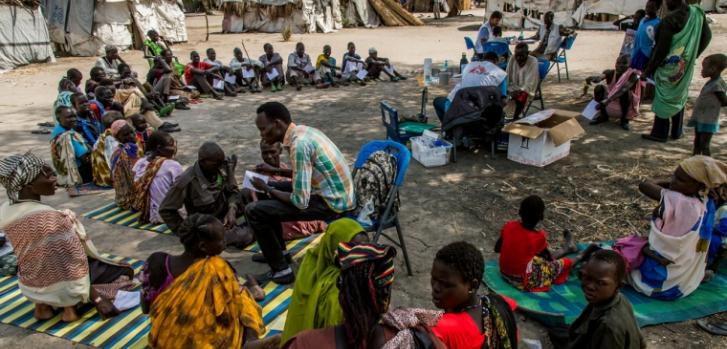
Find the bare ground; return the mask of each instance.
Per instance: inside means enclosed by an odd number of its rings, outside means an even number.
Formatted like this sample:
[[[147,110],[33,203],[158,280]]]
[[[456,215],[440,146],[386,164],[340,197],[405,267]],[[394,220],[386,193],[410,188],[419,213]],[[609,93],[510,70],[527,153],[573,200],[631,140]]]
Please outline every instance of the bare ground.
[[[637,193],[637,183],[645,178],[668,176],[678,161],[690,155],[692,134],[690,130],[682,140],[663,145],[643,142],[638,134],[648,131],[652,115],[649,106],[642,106],[642,118],[633,124],[632,132],[625,132],[612,123],[595,127],[582,123],[587,135],[573,142],[571,156],[543,169],[518,165],[499,153],[494,160],[483,154],[459,152],[459,162],[440,168],[426,169],[413,161],[402,193],[401,217],[414,270],[413,277],[406,277],[402,258],[397,260],[398,277],[393,298],[394,305],[430,307],[429,272],[433,256],[439,247],[456,240],[470,241],[480,247],[487,258],[496,257],[492,251],[500,227],[505,222],[516,217],[519,200],[530,194],[539,194],[548,202],[545,229],[551,232],[551,244],[560,244],[559,232],[568,227],[581,242],[608,239],[647,229],[647,216],[654,205]],[[386,82],[364,87],[350,87],[320,91],[307,88],[298,94],[290,89],[278,94],[243,95],[220,102],[208,100],[189,111],[176,111],[172,119],[179,122],[184,131],[175,135],[180,146],[177,160],[189,166],[195,159],[197,146],[206,140],[218,141],[228,153],[237,153],[243,169],[259,162],[258,135],[253,123],[256,107],[263,102],[277,99],[290,107],[296,122],[323,129],[352,162],[359,148],[369,140],[384,138],[377,102],[385,98],[399,107],[402,114],[414,114],[418,108],[420,90],[415,80],[395,84]],[[280,34],[249,34],[219,35],[221,16],[210,17],[212,35],[206,43],[204,21],[201,17],[189,18],[190,43],[174,46],[175,52],[184,62],[192,49],[215,47],[221,60],[227,61],[242,39],[253,58],[262,54],[262,43],[271,42],[284,57],[293,50],[295,41],[304,41],[312,56],[325,44],[332,44],[336,58],[341,56],[347,41],[354,41],[363,55],[368,47],[374,46],[404,71],[417,70],[425,57],[456,62],[464,49],[462,35],[473,35],[483,11],[476,10],[477,16],[431,21],[427,27],[412,28],[349,29],[330,34],[294,35],[290,42],[281,42]],[[48,159],[47,136],[29,134],[37,122],[48,121],[57,82],[68,68],[77,67],[86,74],[96,58],[59,58],[57,64],[35,64],[0,75],[0,156],[32,150]],[[583,78],[612,67],[621,44],[622,33],[583,30],[569,55],[571,80],[559,83],[551,76],[544,87],[547,106],[577,111],[582,109],[588,100],[580,97]],[[85,220],[86,227],[101,251],[143,259],[155,251],[180,252],[179,243],[172,237]],[[698,330],[692,321],[644,328],[649,348],[725,348],[727,341]],[[86,347],[52,337],[0,324],[0,348]],[[71,200],[61,192],[47,201],[52,204],[82,213],[113,199],[112,193],[105,193]],[[712,27],[714,37],[707,53],[725,52],[725,16],[714,15],[717,22]],[[262,266],[252,263],[249,255],[231,250],[223,254],[242,271],[263,272]],[[519,315],[522,337],[540,339],[547,349],[551,347],[541,327]],[[141,52],[124,52],[123,57],[142,74],[146,68]],[[713,139],[714,157],[724,159],[727,152],[724,147],[727,137],[720,135]],[[690,95],[695,97],[705,80],[695,76]],[[433,87],[430,95],[444,95],[448,89]],[[436,119],[430,105],[429,116]]]

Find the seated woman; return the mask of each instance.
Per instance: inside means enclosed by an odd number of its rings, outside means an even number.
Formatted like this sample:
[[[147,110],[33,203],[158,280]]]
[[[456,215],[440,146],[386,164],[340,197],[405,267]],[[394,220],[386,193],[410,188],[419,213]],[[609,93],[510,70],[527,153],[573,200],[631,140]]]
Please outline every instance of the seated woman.
[[[417,331],[417,337],[430,342],[432,348],[447,348],[426,329],[437,320],[430,312],[398,310],[387,313],[391,299],[391,286],[394,280],[394,266],[393,259],[397,251],[389,246],[370,244],[351,245],[346,243],[340,243],[336,255],[336,263],[341,270],[337,283],[339,291],[339,304],[343,313],[342,324],[332,327],[304,331],[289,340],[283,347],[289,349],[331,349],[342,348],[337,343],[344,343],[349,348],[389,349],[413,347],[413,331]]]
[[[598,104],[597,108],[600,112],[599,117],[590,123],[594,125],[606,122],[612,117],[616,117],[620,118],[620,125],[625,130],[629,130],[629,121],[638,115],[641,98],[641,91],[640,72],[630,67],[629,69],[630,55],[622,55],[617,60],[616,65],[614,70],[605,70],[602,75],[587,78],[586,84],[597,83],[606,80],[607,85],[599,85],[594,88],[594,99]]]
[[[510,221],[503,226],[500,237],[496,243],[495,252],[500,254],[499,259],[501,277],[520,290],[532,292],[544,292],[549,290],[552,284],[561,284],[567,281],[568,276],[573,266],[585,259],[597,246],[592,245],[575,259],[564,257],[568,254],[577,252],[577,247],[570,231],[564,230],[565,247],[553,253],[548,249],[545,231],[535,229],[544,218],[545,203],[539,196],[529,196],[522,201],[519,212],[521,221]]]
[[[147,141],[147,151],[146,156],[137,161],[133,168],[134,178],[132,207],[140,213],[139,220],[141,224],[153,223],[158,224],[164,223],[159,214],[159,208],[164,198],[176,179],[183,171],[182,166],[174,159],[177,149],[175,140],[168,133],[161,131],[154,131]]]
[[[116,111],[109,111],[102,117],[102,121],[105,131],[99,135],[98,141],[94,144],[91,156],[93,179],[94,184],[101,187],[113,187],[110,168],[110,160],[114,150],[118,147],[118,142],[112,135],[111,125],[118,120],[124,120],[123,113]]]
[[[111,159],[110,167],[112,180],[115,191],[115,203],[121,208],[126,210],[131,209],[131,203],[134,197],[133,188],[133,174],[132,169],[137,160],[143,155],[140,151],[135,139],[133,128],[124,120],[117,120],[111,126],[112,134],[118,142],[118,146],[113,152]]]
[[[707,256],[716,209],[714,203],[707,195],[709,191],[727,183],[727,165],[712,158],[704,156],[693,156],[681,162],[675,171],[670,182],[659,182],[645,181],[640,184],[639,189],[644,195],[660,203],[654,211],[648,241],[644,241],[642,252],[643,261],[639,263],[626,256],[631,268],[628,280],[634,289],[648,296],[663,300],[674,300],[687,296],[697,289],[704,277],[707,264]]]
[[[517,325],[513,312],[517,305],[513,300],[505,299],[497,295],[481,296],[477,293],[484,270],[484,260],[480,251],[470,243],[462,241],[452,243],[444,247],[437,252],[431,271],[431,282],[433,302],[437,308],[445,310],[439,322],[432,328],[434,334],[450,349],[472,349],[487,348],[496,349],[517,347],[518,340]]]
[[[82,135],[76,132],[77,124],[76,116],[74,112],[70,107],[64,106],[59,106],[55,111],[55,115],[58,122],[52,131],[50,143],[51,147],[51,156],[54,167],[58,173],[58,183],[68,188],[68,192],[70,196],[75,196],[82,195],[78,186],[85,183],[89,183],[93,181],[90,154],[91,147],[85,140]]]
[[[279,347],[280,335],[260,340],[265,331],[260,306],[254,301],[247,288],[240,285],[234,270],[227,261],[218,255],[224,250],[224,225],[213,216],[205,214],[191,214],[176,231],[184,248],[183,254],[174,256],[163,252],[155,252],[146,261],[141,275],[142,284],[141,303],[143,312],[150,314],[151,330],[148,344],[153,348],[183,348],[187,347],[216,348],[274,349]]]
[[[50,166],[30,152],[24,155],[13,155],[0,160],[0,184],[6,189],[9,200],[0,207],[0,227],[5,233],[17,256],[19,288],[22,294],[35,304],[34,317],[39,320],[46,320],[55,317],[54,308],[62,308],[61,321],[70,322],[80,319],[75,307],[81,303],[93,302],[103,318],[119,313],[112,303],[118,291],[132,287],[133,269],[128,266],[109,261],[99,255],[81,223],[70,210],[57,210],[40,202],[42,196],[51,196],[55,194],[56,176]]]
[[[355,244],[368,242],[368,237],[362,227],[354,220],[347,218],[342,218],[331,223],[323,235],[319,244],[307,252],[299,269],[282,336],[282,342],[286,341],[304,330],[324,328],[339,325],[343,319],[343,315],[339,302],[339,291],[336,283],[341,272],[335,264],[335,254],[339,244],[345,242]]]

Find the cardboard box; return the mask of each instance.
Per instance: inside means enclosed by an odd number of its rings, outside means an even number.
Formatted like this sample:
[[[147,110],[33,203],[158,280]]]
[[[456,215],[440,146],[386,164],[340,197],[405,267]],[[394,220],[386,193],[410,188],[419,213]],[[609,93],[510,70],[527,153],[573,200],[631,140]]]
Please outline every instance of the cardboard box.
[[[507,125],[502,131],[509,133],[508,158],[513,161],[532,166],[542,167],[568,156],[570,152],[570,141],[586,133],[577,120],[578,113],[551,109],[547,109]]]

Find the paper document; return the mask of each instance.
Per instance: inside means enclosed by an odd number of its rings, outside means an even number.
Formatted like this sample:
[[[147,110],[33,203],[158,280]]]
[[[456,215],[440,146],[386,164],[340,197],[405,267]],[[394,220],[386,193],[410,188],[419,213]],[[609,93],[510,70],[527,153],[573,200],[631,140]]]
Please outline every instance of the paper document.
[[[259,178],[265,182],[266,183],[268,182],[269,178],[269,176],[263,175],[259,173],[251,171],[246,171],[244,175],[244,177],[242,187],[245,188],[259,192],[261,192],[254,187],[252,183],[253,178]]]
[[[304,67],[304,71],[305,71],[310,74],[316,70],[314,66],[313,65],[309,63],[308,65]]]
[[[279,76],[279,72],[274,68],[272,68],[271,72],[266,73],[268,79],[272,81],[273,80]]]
[[[367,70],[363,69],[361,69],[356,75],[359,80],[362,80],[367,76],[368,72]]]
[[[243,78],[248,79],[255,78],[255,73],[254,69],[251,68],[247,69],[243,68],[242,70],[242,74]]]
[[[135,291],[129,292],[127,291],[119,290],[116,295],[113,304],[115,308],[122,312],[129,309],[137,307],[140,303],[140,291]]]
[[[213,89],[218,90],[224,90],[224,82],[223,80],[215,79],[213,81]]]
[[[534,125],[551,117],[555,112],[553,109],[547,109],[530,115],[515,122],[516,123],[527,124]]]
[[[582,112],[581,115],[585,118],[589,120],[595,120],[601,112],[595,108],[599,105],[598,104],[595,100],[591,100],[590,102],[585,108]]]
[[[234,75],[228,74],[230,73],[225,73],[225,76],[224,81],[231,84],[236,84],[236,76]]]
[[[169,101],[175,101],[179,99],[181,97],[178,95],[170,95],[168,98]]]

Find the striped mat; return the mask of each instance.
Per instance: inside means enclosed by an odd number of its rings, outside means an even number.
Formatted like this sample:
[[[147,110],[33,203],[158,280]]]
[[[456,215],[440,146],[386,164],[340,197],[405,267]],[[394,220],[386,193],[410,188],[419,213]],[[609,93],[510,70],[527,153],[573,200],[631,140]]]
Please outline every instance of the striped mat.
[[[114,201],[97,209],[83,214],[84,217],[112,224],[119,225],[131,228],[150,231],[165,234],[171,234],[171,230],[164,224],[154,225],[156,224],[145,224],[143,225],[138,222],[139,212],[128,210],[124,210],[118,207]],[[302,257],[302,253],[309,248],[317,244],[320,238],[320,234],[287,242],[287,249],[295,256]],[[246,247],[244,250],[256,253],[261,251],[257,242]]]
[[[81,320],[70,323],[60,322],[60,314],[49,320],[39,321],[33,317],[34,305],[20,293],[16,276],[8,276],[0,278],[0,322],[66,339],[71,341],[101,348],[115,349],[128,348],[147,348],[147,336],[150,330],[150,323],[147,315],[143,314],[140,306],[126,311],[108,320],[102,320],[92,305],[88,304],[79,308]],[[293,289],[270,282],[263,287],[266,293],[266,298],[259,303],[263,309],[263,318],[267,331],[265,336],[271,336],[282,332]],[[113,260],[130,264],[138,275],[143,265],[143,261],[127,258],[108,255],[103,255]]]

